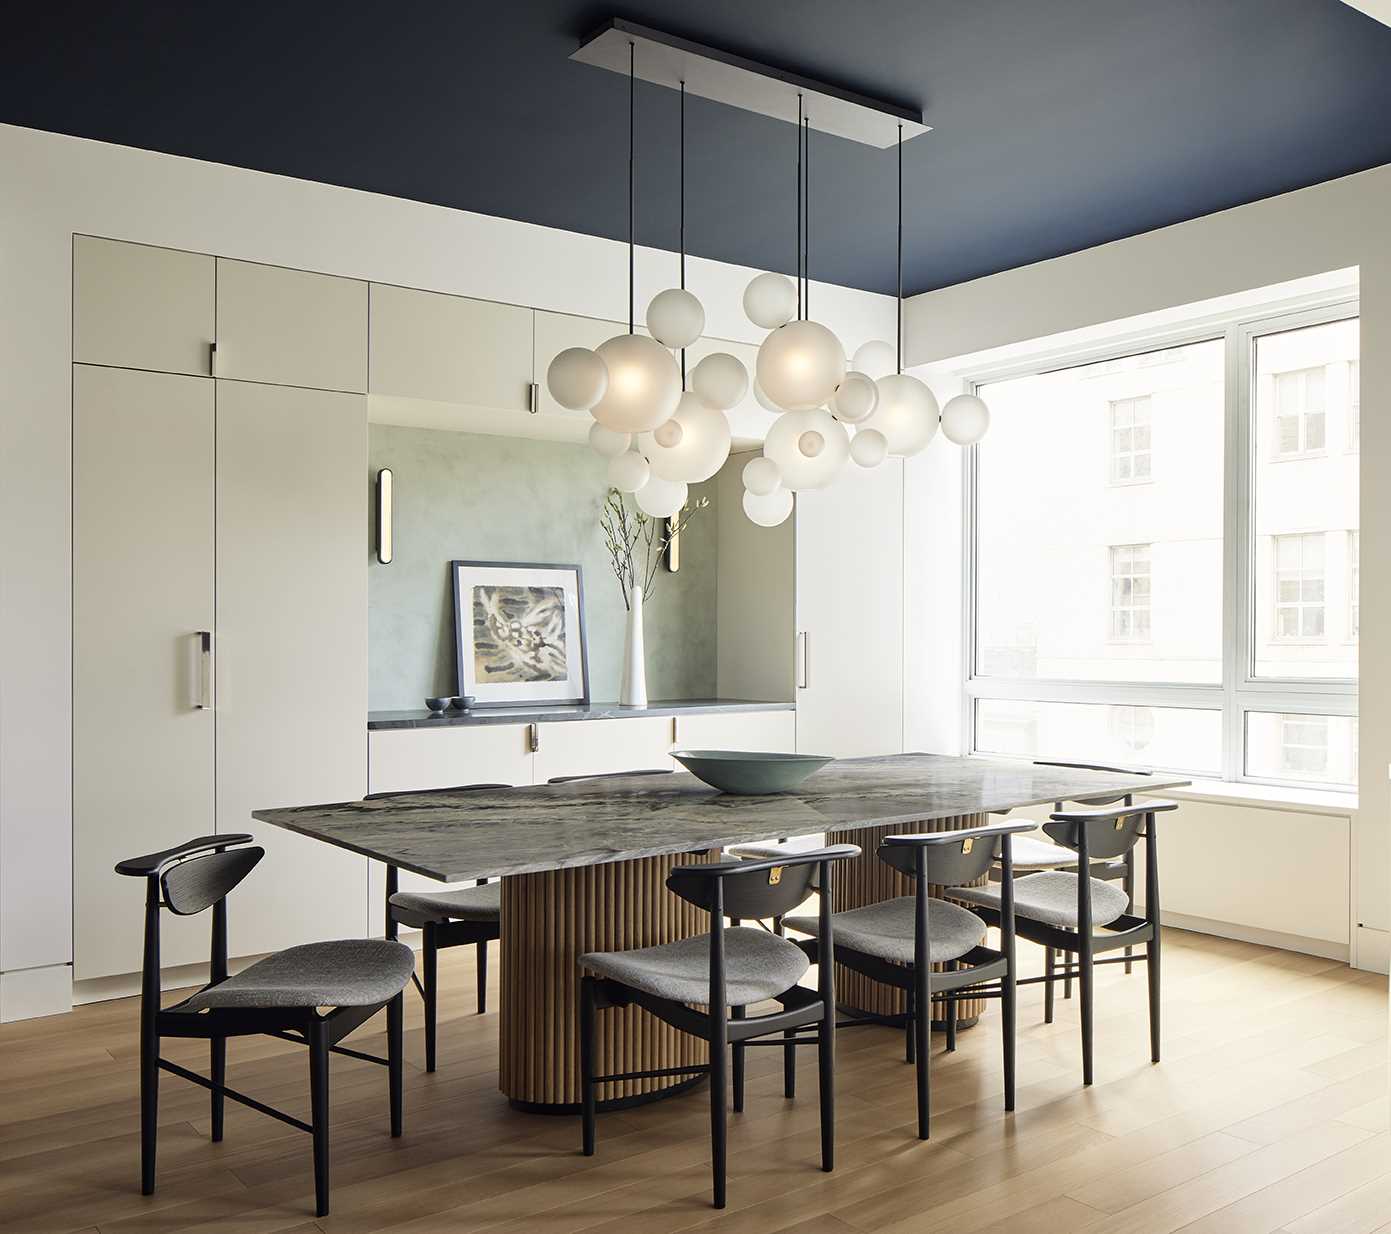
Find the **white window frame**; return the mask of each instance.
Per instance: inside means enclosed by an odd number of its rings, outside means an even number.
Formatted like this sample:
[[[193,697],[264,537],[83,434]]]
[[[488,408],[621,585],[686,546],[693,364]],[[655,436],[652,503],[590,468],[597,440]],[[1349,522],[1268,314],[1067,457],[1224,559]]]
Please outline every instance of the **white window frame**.
[[[1108,467],[1110,483],[1118,487],[1153,483],[1153,437],[1151,396],[1145,395],[1109,400],[1107,412],[1109,439]],[[1134,432],[1139,426],[1150,430],[1150,447],[1139,451],[1134,444]],[[1131,447],[1127,450],[1118,449],[1117,442],[1119,432],[1131,431]],[[1129,460],[1130,474],[1123,477],[1118,474],[1118,465],[1123,458]],[[1142,455],[1146,461],[1146,473],[1143,477],[1136,474],[1136,462]],[[1128,425],[1117,424],[1118,413],[1124,407],[1130,416]],[[1143,406],[1144,424],[1138,423],[1137,414]]]
[[[1259,678],[1254,675],[1255,556],[1252,510],[1255,462],[1255,345],[1260,336],[1359,317],[1356,290],[1348,288],[1282,301],[1257,310],[1218,314],[1184,325],[1120,335],[1106,344],[1045,351],[1025,359],[966,373],[966,388],[974,393],[989,383],[1215,340],[1225,343],[1224,521],[1223,538],[1223,670],[1221,683],[1118,682],[990,677],[977,675],[977,556],[978,446],[963,449],[963,682],[961,708],[964,753],[976,755],[976,701],[983,699],[1010,699],[1048,703],[1085,703],[1211,710],[1223,713],[1222,780],[1288,786],[1290,779],[1247,775],[1245,767],[1245,733],[1247,712],[1358,716],[1356,679]],[[1210,774],[1183,767],[1162,768],[1210,778]],[[1327,784],[1309,780],[1311,787],[1326,788]]]
[[[1273,578],[1272,597],[1273,608],[1271,642],[1298,645],[1322,645],[1329,642],[1328,621],[1328,548],[1326,532],[1291,532],[1271,535],[1271,569]],[[1293,602],[1281,600],[1279,593],[1282,572],[1279,563],[1280,545],[1281,541],[1298,543],[1300,561],[1295,576],[1299,584],[1300,596]],[[1305,581],[1313,575],[1305,566],[1306,552],[1312,540],[1318,540],[1321,557],[1319,575],[1322,586],[1322,597],[1318,602],[1304,600],[1303,591]],[[1319,636],[1303,634],[1304,612],[1315,608],[1321,610],[1323,631]],[[1281,609],[1295,609],[1299,632],[1292,635],[1282,634],[1280,618]]]
[[[1303,368],[1272,373],[1271,416],[1272,420],[1270,461],[1279,462],[1322,457],[1327,453],[1329,424],[1328,403],[1328,366],[1307,366]],[[1323,398],[1319,413],[1323,423],[1323,444],[1311,448],[1307,443],[1310,409],[1305,398],[1296,413],[1298,442],[1294,450],[1280,450],[1279,411],[1278,387],[1281,378],[1301,377],[1301,391],[1307,391],[1309,374],[1316,372],[1320,374]]]

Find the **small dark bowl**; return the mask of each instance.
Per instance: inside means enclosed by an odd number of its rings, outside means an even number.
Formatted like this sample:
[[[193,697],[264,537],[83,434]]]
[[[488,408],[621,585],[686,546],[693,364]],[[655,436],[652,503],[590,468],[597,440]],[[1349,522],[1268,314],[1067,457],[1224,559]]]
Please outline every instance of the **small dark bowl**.
[[[462,712],[468,710],[475,702],[475,696],[456,696],[449,701],[449,705],[453,710]]]
[[[452,700],[448,697],[433,697],[425,699],[426,705],[430,712],[434,714],[443,713],[450,705]]]

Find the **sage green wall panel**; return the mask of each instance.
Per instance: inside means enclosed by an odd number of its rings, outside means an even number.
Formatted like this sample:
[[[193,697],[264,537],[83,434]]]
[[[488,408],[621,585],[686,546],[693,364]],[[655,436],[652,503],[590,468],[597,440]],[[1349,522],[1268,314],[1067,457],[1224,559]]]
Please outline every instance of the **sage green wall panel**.
[[[591,697],[598,702],[617,700],[626,615],[597,524],[605,491],[605,462],[583,445],[373,424],[369,439],[370,485],[379,468],[391,468],[395,481],[394,561],[382,566],[369,545],[369,704],[373,710],[420,708],[426,696],[454,694],[453,600],[447,562],[454,559],[579,562],[583,567]],[[697,514],[681,541],[681,569],[673,576],[662,568],[644,612],[649,696],[653,699],[712,696],[716,686],[716,599],[717,521],[713,507]],[[716,499],[714,484],[694,485],[691,493]]]

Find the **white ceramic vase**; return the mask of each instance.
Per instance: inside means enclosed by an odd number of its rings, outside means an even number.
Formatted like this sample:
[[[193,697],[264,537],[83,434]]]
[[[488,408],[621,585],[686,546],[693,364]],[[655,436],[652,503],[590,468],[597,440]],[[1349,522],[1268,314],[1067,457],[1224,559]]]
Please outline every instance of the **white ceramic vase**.
[[[627,618],[620,699],[620,704],[625,707],[646,707],[648,702],[646,683],[643,624],[643,587],[635,584],[631,592]]]

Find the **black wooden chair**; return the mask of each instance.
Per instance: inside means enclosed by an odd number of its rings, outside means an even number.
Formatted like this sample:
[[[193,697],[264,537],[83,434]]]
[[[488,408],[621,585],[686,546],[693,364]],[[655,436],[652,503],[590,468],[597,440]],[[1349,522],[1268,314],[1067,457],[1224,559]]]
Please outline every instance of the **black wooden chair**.
[[[411,979],[424,1003],[426,1071],[436,1071],[437,1038],[438,954],[441,949],[466,945],[476,946],[476,1014],[485,1014],[489,943],[501,937],[501,885],[479,878],[474,887],[451,890],[399,891],[399,868],[386,866],[386,937],[396,941],[401,927],[420,929],[423,979],[412,971]],[[436,796],[512,787],[501,783],[482,783],[435,789],[368,794],[363,800],[398,799],[415,796]]]
[[[226,896],[250,873],[265,853],[261,847],[244,847],[254,838],[246,833],[203,836],[160,852],[120,862],[116,873],[146,879],[140,1046],[142,1193],[153,1194],[155,1183],[159,1074],[162,1069],[211,1091],[211,1140],[223,1139],[225,1097],[312,1134],[317,1216],[329,1212],[329,1053],[339,1053],[388,1067],[391,1136],[402,1135],[402,1043],[403,991],[413,969],[413,955],[405,945],[385,940],[360,939],[311,943],[267,956],[234,976],[228,976]],[[261,1034],[306,1044],[309,1048],[312,1122],[306,1123],[226,1086],[225,1082],[227,1037]],[[212,907],[209,983],[191,996],[165,1009],[160,1006],[160,914],[163,908],[184,917]],[[210,1079],[159,1056],[162,1037],[198,1038],[210,1041]],[[337,1043],[383,1008],[387,1008],[388,1059],[343,1047]]]
[[[726,1051],[733,1046],[733,1103],[736,1113],[743,1110],[745,1049],[751,1046],[780,1046],[784,1052],[785,1094],[795,1093],[794,1051],[801,1044],[818,1048],[822,1170],[834,1167],[834,1039],[836,1010],[833,965],[822,965],[816,991],[798,985],[811,963],[798,945],[760,929],[725,926],[725,918],[763,918],[780,915],[804,900],[814,880],[821,890],[821,929],[831,938],[830,895],[833,863],[860,854],[854,845],[839,845],[777,861],[727,861],[674,868],[666,881],[671,892],[710,914],[711,932],[674,942],[628,951],[588,953],[580,957],[579,1031],[583,1116],[582,1145],[585,1156],[595,1153],[597,1085],[611,1081],[664,1076],[709,1074],[711,1082],[711,1122],[714,1207],[726,1207]],[[709,1064],[617,1075],[595,1074],[596,1013],[602,1009],[638,1005],[669,1025],[709,1043]],[[776,1000],[779,1010],[749,1016],[749,1005]]]
[[[999,998],[1002,1010],[1004,1105],[1011,1112],[1015,1103],[1015,968],[1012,906],[1011,838],[1034,827],[1033,822],[1019,821],[940,832],[886,837],[877,852],[880,859],[915,881],[914,894],[830,915],[834,941],[825,927],[825,896],[821,917],[787,917],[787,928],[814,936],[802,946],[823,970],[834,966],[820,962],[829,953],[847,968],[906,993],[910,1060],[916,1063],[918,1137],[930,1138],[930,1031],[934,1004],[944,1007],[948,1051],[956,1049],[956,1005],[959,998]],[[985,947],[986,922],[966,908],[932,895],[934,885],[960,897],[962,885],[984,878],[996,860],[1004,867],[999,950]]]
[[[1075,967],[1069,960],[1067,970],[1076,970],[1079,980],[1084,1085],[1093,1083],[1094,968],[1101,964],[1147,963],[1151,1059],[1160,1062],[1160,929],[1157,814],[1178,808],[1175,802],[1149,798],[1129,806],[1078,808],[1054,813],[1043,829],[1056,841],[1077,853],[1077,870],[1092,869],[1095,862],[1133,861],[1133,851],[1141,837],[1145,839],[1146,867],[1145,917],[1134,917],[1125,891],[1094,875],[1083,879],[1078,872],[1057,870],[1037,873],[1014,881],[1013,912],[1017,933],[1045,948],[1045,975],[1022,980],[1019,984],[1045,983],[1049,1019],[1053,984],[1061,979],[1055,969],[1054,953],[1077,956]],[[991,925],[1001,924],[1005,908],[1007,884],[961,889],[953,894],[973,905]],[[1144,956],[1123,955],[1097,959],[1098,953],[1128,949],[1144,943]]]

